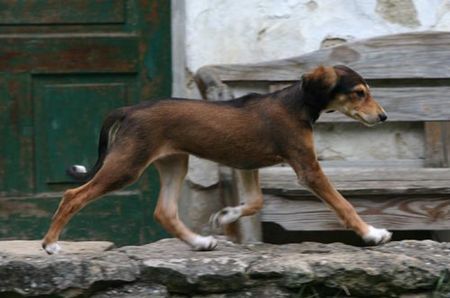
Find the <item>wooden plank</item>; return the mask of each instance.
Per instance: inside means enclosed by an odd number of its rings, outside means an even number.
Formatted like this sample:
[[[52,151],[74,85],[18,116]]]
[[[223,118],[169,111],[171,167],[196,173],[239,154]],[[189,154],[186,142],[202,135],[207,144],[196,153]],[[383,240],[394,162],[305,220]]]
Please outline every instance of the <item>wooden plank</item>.
[[[450,196],[390,196],[381,198],[350,198],[349,200],[354,206],[363,219],[374,226],[387,228],[393,230],[448,230],[450,226]],[[262,222],[273,222],[278,224],[287,230],[303,230],[307,231],[322,230],[342,230],[346,229],[339,223],[335,214],[323,203],[317,199],[311,198],[293,199],[289,199],[279,196],[265,195],[265,204],[261,216]]]
[[[424,122],[425,138],[425,162],[426,166],[431,167],[442,167],[446,166],[448,162],[446,159],[445,149],[443,137],[443,132],[444,128],[442,123],[436,122]]]
[[[263,63],[242,65],[219,65],[203,67],[201,71],[214,71],[220,78],[222,82],[231,81],[287,81],[298,80],[302,74],[319,65],[328,65],[345,64],[362,74],[366,79],[425,78],[441,78],[446,79],[450,77],[450,65],[443,61],[450,61],[450,32],[421,32],[417,33],[409,33],[384,36],[345,44],[335,47],[323,49],[297,57]]]
[[[393,194],[428,194],[433,193],[446,194],[450,194],[450,169],[446,168],[400,168],[396,169],[370,168],[363,169],[349,168],[325,168],[324,171],[339,191],[345,195],[356,195]],[[277,194],[288,196],[309,195],[310,193],[306,188],[298,184],[295,174],[290,167],[272,167],[260,169],[260,183],[264,193]]]
[[[262,230],[260,217],[260,213],[251,216],[247,216],[243,217],[238,220],[238,226],[239,232],[238,239],[239,243],[256,243],[262,241]],[[249,171],[242,171],[233,169],[233,189],[235,197],[235,200],[239,200],[231,206],[241,205],[246,203],[247,198],[245,196],[245,187],[244,180],[246,176],[244,175],[249,175]]]
[[[442,140],[444,147],[444,154],[445,162],[443,166],[446,167],[450,167],[450,121],[446,122],[443,122],[441,123],[444,129],[443,130]]]
[[[405,168],[398,166],[400,167],[358,168],[347,167],[331,168],[324,168],[324,172],[330,177],[333,177],[335,182],[349,181],[353,182],[364,181],[390,181],[394,180],[401,181],[412,181],[416,180],[433,181],[450,181],[450,170],[445,168]],[[283,179],[296,177],[294,171],[289,167],[269,167],[267,168],[260,169],[260,180],[262,184],[265,179],[272,177],[276,180],[276,177],[283,177]],[[384,162],[389,163],[389,161]]]
[[[119,33],[115,34],[101,33],[95,34],[60,34],[4,35],[0,35],[0,71],[18,73],[22,72],[45,73],[87,73],[91,72],[98,73],[105,72],[109,73],[114,72],[137,72],[139,63],[138,42],[138,38],[133,34],[125,34]]]
[[[269,84],[269,92],[272,92],[270,93],[281,90],[285,88],[294,83],[295,82],[290,82],[292,83],[287,84],[289,83],[281,83]]]
[[[389,161],[383,160],[356,160],[352,161],[346,160],[324,160],[320,161],[321,166],[329,171],[327,168],[346,168],[348,169],[355,168],[363,170],[367,168],[373,169],[388,168],[386,169],[405,168],[409,169],[414,168],[424,168],[424,161],[421,159],[394,159]]]

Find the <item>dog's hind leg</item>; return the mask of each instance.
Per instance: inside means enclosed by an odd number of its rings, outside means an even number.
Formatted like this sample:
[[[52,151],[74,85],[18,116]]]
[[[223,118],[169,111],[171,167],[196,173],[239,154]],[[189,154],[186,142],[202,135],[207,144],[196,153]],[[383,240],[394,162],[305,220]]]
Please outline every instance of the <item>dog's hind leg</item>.
[[[158,202],[154,214],[155,218],[168,232],[182,240],[191,246],[194,250],[213,250],[218,243],[212,236],[206,237],[196,234],[187,228],[180,220],[178,214],[178,202],[182,185],[188,169],[188,155],[184,154],[178,154],[165,157],[158,160],[154,163],[160,175],[160,192]]]
[[[240,217],[253,215],[260,211],[263,206],[263,195],[259,185],[258,170],[235,170],[235,175],[239,196],[243,201],[241,205],[232,207],[226,207],[211,216],[210,221],[213,227],[222,226],[232,223],[238,220]]]
[[[56,253],[61,249],[57,243],[61,231],[71,218],[83,207],[97,198],[107,193],[121,188],[137,180],[146,167],[148,163],[143,163],[136,158],[143,157],[130,151],[125,154],[117,151],[109,154],[105,160],[103,165],[93,178],[85,184],[77,188],[67,190],[64,194],[59,206],[53,217],[51,225],[43,241],[42,245],[48,254]]]

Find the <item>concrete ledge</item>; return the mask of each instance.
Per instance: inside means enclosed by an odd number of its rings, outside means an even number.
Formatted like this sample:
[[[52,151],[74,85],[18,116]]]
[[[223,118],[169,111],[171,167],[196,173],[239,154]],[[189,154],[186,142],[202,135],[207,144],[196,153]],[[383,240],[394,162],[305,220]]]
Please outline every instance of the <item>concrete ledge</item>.
[[[109,248],[105,242],[81,243],[89,249],[83,251],[78,243],[62,243],[64,248],[74,250],[55,256],[48,256],[38,248],[39,253],[17,253],[10,247],[6,253],[3,249],[8,242],[0,243],[0,297],[13,294],[22,296],[55,295],[65,297],[87,296],[100,297],[168,297],[174,295],[182,297],[304,297],[314,294],[335,297],[426,297],[432,293],[436,297],[450,297],[449,275],[450,269],[450,243],[439,243],[431,241],[408,241],[394,242],[378,247],[359,248],[338,243],[329,244],[307,243],[275,246],[267,244],[249,245],[238,245],[221,240],[216,251],[208,252],[194,252],[177,239],[166,239],[149,245],[125,247],[104,251]],[[20,248],[24,243],[13,242]]]

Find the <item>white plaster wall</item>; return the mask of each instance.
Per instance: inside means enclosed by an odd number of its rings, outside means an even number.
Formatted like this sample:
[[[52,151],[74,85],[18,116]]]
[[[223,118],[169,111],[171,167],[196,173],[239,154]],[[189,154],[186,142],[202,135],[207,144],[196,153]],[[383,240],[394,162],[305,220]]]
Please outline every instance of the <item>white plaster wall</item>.
[[[174,88],[176,94],[194,98],[200,97],[191,76],[201,66],[209,64],[249,63],[298,56],[338,42],[347,41],[403,32],[431,30],[445,31],[450,29],[450,0],[255,0],[174,0],[172,4],[183,2],[185,17],[183,28],[184,32],[184,40],[179,44],[178,55],[184,55],[184,65],[174,72],[182,74],[184,81],[176,80]],[[316,133],[316,142],[318,154],[324,159],[348,159],[357,160],[376,159],[380,160],[393,159],[420,159],[424,157],[423,134],[421,125],[405,125],[393,126],[367,133],[365,138],[360,129],[349,129],[338,126],[332,129],[318,125]],[[380,151],[373,147],[375,135],[379,144],[384,144]]]
[[[410,31],[437,30],[450,30],[450,0],[444,0],[276,0],[187,0],[186,5],[186,62],[188,70],[193,72],[205,64],[226,63],[248,63],[300,55],[320,48],[322,42],[328,38],[341,38],[351,40]],[[381,12],[385,6],[394,16]]]

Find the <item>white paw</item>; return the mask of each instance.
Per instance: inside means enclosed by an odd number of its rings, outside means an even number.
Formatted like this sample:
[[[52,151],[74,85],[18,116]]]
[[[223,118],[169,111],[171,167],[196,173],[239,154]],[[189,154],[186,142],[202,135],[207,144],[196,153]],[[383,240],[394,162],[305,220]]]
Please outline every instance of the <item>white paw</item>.
[[[374,228],[373,226],[369,226],[369,229],[366,235],[363,236],[363,240],[367,243],[371,243],[376,245],[388,242],[391,239],[392,233],[386,230],[387,229],[382,229]]]
[[[214,249],[217,245],[217,241],[214,237],[210,236],[205,237],[197,235],[189,242],[193,249],[199,251],[203,251],[214,250]]]
[[[50,255],[54,254],[58,254],[61,250],[61,246],[58,243],[54,242],[55,243],[51,243],[47,245],[46,245],[43,247],[46,252]]]
[[[241,207],[240,206],[238,207],[226,207],[221,210],[218,212],[213,214],[210,218],[210,223],[214,229],[224,225],[229,224],[236,221],[237,220],[241,217],[242,213]]]

